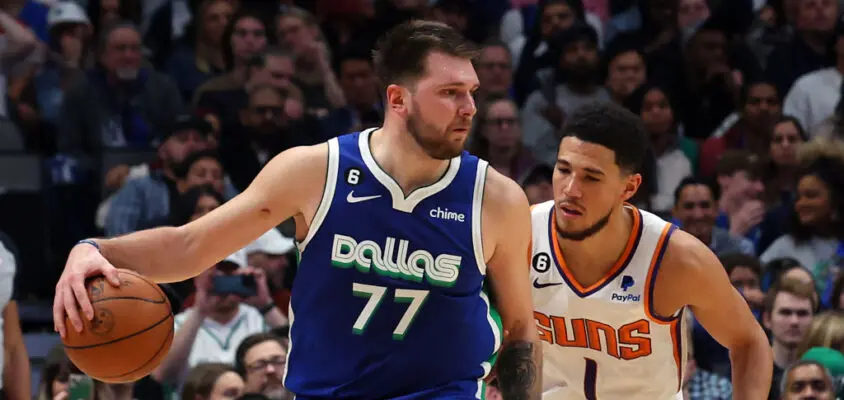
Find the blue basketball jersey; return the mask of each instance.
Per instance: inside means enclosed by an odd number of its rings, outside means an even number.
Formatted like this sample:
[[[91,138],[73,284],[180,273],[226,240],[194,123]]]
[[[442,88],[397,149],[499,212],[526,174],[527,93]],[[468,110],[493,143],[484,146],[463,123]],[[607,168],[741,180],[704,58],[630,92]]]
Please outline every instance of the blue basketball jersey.
[[[481,380],[490,372],[489,360],[501,344],[500,329],[490,313],[490,302],[484,290],[485,267],[481,237],[481,208],[487,163],[465,152],[451,160],[447,171],[437,182],[404,195],[398,184],[378,166],[369,149],[370,130],[329,140],[328,172],[323,195],[306,238],[299,244],[300,260],[290,302],[290,349],[284,385],[301,399],[330,398],[381,399],[481,399]]]

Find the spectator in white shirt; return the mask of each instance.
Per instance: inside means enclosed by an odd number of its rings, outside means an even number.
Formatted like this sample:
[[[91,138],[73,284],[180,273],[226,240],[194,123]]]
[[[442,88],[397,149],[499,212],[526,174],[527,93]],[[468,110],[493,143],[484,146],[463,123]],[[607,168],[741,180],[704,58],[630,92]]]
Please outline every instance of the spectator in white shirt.
[[[193,306],[175,316],[175,336],[169,352],[159,367],[152,373],[152,377],[162,383],[180,386],[190,368],[202,363],[210,362],[233,363],[235,359],[235,351],[242,340],[248,336],[287,324],[287,320],[280,312],[271,299],[265,276],[262,270],[254,269],[247,266],[245,252],[239,251],[217,264],[215,268],[207,270],[195,278],[196,294]],[[215,275],[252,275],[255,280],[257,295],[249,298],[241,298],[236,294],[223,292],[220,287],[215,287]]]
[[[831,49],[835,56],[835,66],[814,71],[806,74],[797,79],[785,99],[783,106],[784,114],[793,116],[798,119],[800,123],[812,136],[819,124],[832,115],[841,97],[842,73],[844,69],[844,20],[840,17],[836,23],[834,44]]]

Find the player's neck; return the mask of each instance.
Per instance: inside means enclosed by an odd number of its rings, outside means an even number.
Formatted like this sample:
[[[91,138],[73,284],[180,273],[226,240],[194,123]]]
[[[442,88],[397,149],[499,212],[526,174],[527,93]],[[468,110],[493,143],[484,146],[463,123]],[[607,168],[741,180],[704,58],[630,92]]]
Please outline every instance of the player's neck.
[[[440,160],[430,157],[412,137],[410,133],[398,129],[385,121],[384,127],[373,132],[370,136],[370,150],[379,167],[399,184],[405,195],[420,187],[428,186],[440,179],[449,166],[449,160]]]
[[[634,221],[632,213],[621,205],[618,210],[614,211],[605,227],[592,236],[582,241],[568,240],[558,236],[560,249],[565,258],[567,267],[571,270],[581,270],[593,273],[609,271],[622,255],[632,232]]]
[[[774,339],[772,348],[774,361],[774,364],[781,368],[785,368],[795,361],[796,355],[796,347],[792,347],[786,346],[780,343]]]

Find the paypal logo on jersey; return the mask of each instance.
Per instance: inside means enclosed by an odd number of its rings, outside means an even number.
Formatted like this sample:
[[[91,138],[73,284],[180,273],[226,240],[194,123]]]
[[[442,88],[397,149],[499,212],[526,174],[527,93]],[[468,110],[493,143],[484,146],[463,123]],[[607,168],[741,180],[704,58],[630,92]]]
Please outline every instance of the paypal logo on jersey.
[[[620,293],[612,293],[611,300],[615,301],[624,302],[638,302],[642,299],[640,294],[626,293],[618,294]],[[627,290],[635,285],[635,282],[632,276],[628,275],[623,275],[620,285],[622,291],[627,292]]]
[[[459,222],[465,222],[465,214],[448,210],[447,208],[443,209],[438,207],[429,211],[429,215],[431,218],[447,220],[451,220]]]
[[[628,275],[624,275],[622,278],[621,284],[620,285],[623,291],[626,291],[635,284],[635,282],[632,276]]]
[[[368,273],[374,269],[377,274],[421,283],[424,278],[431,285],[446,287],[454,286],[458,278],[462,257],[448,254],[433,255],[428,251],[421,249],[416,250],[408,255],[410,244],[407,240],[398,240],[392,237],[387,237],[383,247],[374,241],[366,240],[359,242],[353,238],[335,233],[332,246],[331,265],[338,268],[350,268],[354,266],[359,272]]]

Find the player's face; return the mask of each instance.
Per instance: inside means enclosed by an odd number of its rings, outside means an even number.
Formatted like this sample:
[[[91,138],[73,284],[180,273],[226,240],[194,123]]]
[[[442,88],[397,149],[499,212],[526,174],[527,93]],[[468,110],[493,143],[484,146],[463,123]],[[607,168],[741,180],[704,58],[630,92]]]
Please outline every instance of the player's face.
[[[619,168],[615,161],[615,155],[613,151],[603,146],[583,141],[574,137],[565,137],[561,143],[558,155],[558,160],[553,176],[556,221],[560,238],[572,240],[583,240],[599,232],[608,222],[613,211],[635,194],[641,181],[641,175],[627,173]]]
[[[480,85],[471,60],[452,56],[437,52],[430,53],[425,61],[426,73],[416,81],[415,88],[407,88],[391,85],[387,90],[387,95],[390,106],[405,118],[408,132],[430,157],[437,159],[450,159],[460,154],[463,150],[471,128],[472,120],[477,110],[472,94]]]

